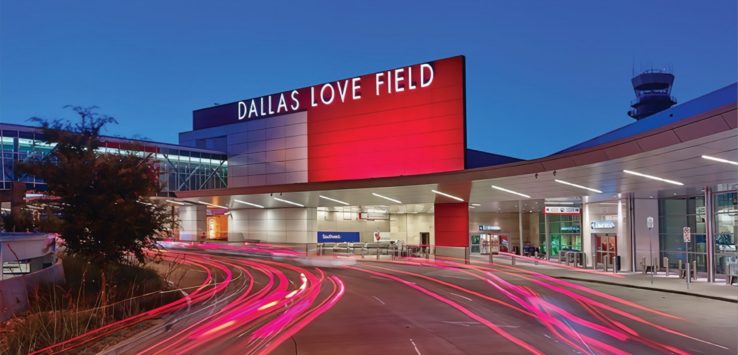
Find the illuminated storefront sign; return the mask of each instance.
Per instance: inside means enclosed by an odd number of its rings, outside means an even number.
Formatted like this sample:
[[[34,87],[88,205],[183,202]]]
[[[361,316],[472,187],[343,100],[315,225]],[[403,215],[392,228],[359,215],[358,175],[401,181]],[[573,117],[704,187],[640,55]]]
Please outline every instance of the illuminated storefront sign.
[[[545,215],[546,214],[553,214],[572,215],[576,215],[580,214],[580,209],[579,207],[575,207],[553,206],[546,206],[544,210]]]
[[[500,231],[501,229],[501,227],[496,225],[479,225],[479,231]]]
[[[592,221],[590,225],[592,229],[614,229],[615,227],[615,222],[611,220],[595,220],[597,221]]]

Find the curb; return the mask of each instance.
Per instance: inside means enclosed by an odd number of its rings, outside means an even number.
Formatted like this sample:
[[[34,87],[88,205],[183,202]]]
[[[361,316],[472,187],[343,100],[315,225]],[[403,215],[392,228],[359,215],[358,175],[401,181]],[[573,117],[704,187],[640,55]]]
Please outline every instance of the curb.
[[[639,289],[662,292],[678,294],[698,297],[733,303],[738,303],[738,299],[728,298],[724,297],[701,294],[685,291],[665,289],[658,288],[645,286],[641,286],[598,280],[589,279],[572,277],[568,276],[551,276],[559,279],[563,279],[575,281],[587,282],[603,284],[624,287]]]

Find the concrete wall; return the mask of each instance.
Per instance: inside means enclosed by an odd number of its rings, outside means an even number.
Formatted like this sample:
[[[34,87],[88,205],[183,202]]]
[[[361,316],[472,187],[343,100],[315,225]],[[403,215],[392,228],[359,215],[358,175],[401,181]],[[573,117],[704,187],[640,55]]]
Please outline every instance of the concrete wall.
[[[315,243],[317,236],[317,223],[316,216],[317,212],[315,208],[296,208],[262,209],[256,208],[252,209],[232,209],[228,223],[229,241],[256,240],[271,243]]]
[[[395,239],[402,240],[409,244],[420,244],[420,232],[426,232],[430,234],[430,244],[435,244],[435,235],[433,227],[434,218],[432,213],[419,213],[417,214],[403,214],[391,215],[391,226],[392,238]]]
[[[190,146],[207,145],[207,140],[222,140],[224,136],[227,144],[228,166],[228,188],[239,187],[307,182],[308,159],[307,150],[307,112],[302,112],[270,117],[266,119],[255,119],[228,125],[181,133],[179,138],[180,144]]]
[[[341,212],[319,210],[317,213],[317,219],[318,231],[360,232],[362,242],[373,242],[373,233],[377,231],[390,233],[390,238],[394,240],[400,240],[410,244],[420,244],[420,233],[425,232],[430,233],[430,243],[434,244],[433,219],[433,214],[426,213],[410,214],[390,214],[389,220],[360,220],[356,212],[349,212],[345,213]]]
[[[14,277],[9,279],[0,280],[0,322],[8,319],[14,314],[23,312],[28,306],[28,295],[41,285],[43,284],[64,282],[64,270],[61,261],[52,266],[26,275]]]
[[[321,210],[317,212],[317,231],[324,231],[349,232],[360,232],[360,237],[362,242],[372,242],[374,232],[391,232],[391,220],[359,220],[357,212],[347,212],[325,211]],[[310,242],[317,242],[316,237]]]

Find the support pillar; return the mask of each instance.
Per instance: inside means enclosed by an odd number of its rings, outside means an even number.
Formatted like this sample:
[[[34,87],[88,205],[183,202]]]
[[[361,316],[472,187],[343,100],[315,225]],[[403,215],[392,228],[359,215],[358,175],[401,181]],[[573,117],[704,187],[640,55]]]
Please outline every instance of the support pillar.
[[[550,231],[548,214],[544,212],[544,226],[545,240],[546,256],[546,260],[550,261],[551,257],[551,246]]]
[[[206,206],[202,205],[194,205],[190,206],[179,206],[179,213],[180,226],[179,231],[179,239],[185,241],[197,241],[203,233],[206,233]]]
[[[434,221],[436,252],[436,256],[445,256],[462,259],[466,258],[466,251],[469,246],[469,208],[466,202],[460,203],[438,203],[434,204]]]
[[[518,217],[519,239],[519,252],[522,257],[523,254],[524,247],[523,232],[522,209],[522,201],[518,200]]]
[[[708,282],[715,282],[715,271],[716,267],[715,260],[714,224],[714,208],[712,194],[712,188],[709,186],[705,186],[704,189],[705,213],[705,224],[706,246],[706,260],[707,276]]]

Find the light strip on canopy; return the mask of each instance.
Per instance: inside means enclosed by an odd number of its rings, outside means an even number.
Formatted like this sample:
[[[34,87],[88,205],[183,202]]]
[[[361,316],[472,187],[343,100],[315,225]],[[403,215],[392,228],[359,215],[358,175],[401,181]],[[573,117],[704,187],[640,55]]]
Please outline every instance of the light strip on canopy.
[[[493,185],[491,185],[492,188],[497,190],[505,192],[527,198],[530,198],[530,196],[525,194],[514,191],[500,187]]]
[[[482,205],[478,203],[471,203],[471,206],[478,207]]]
[[[215,207],[225,209],[229,209],[229,207],[219,205],[205,202],[201,201],[194,201],[200,204],[207,205],[205,206],[211,207]]]
[[[398,200],[382,195],[376,193],[372,193],[373,196],[379,197],[396,203],[401,204],[402,202]]]
[[[597,189],[592,188],[580,185],[565,181],[557,179],[554,179],[555,182],[571,186],[590,191],[598,193],[602,193],[602,191]]]
[[[301,204],[291,201],[287,200],[277,197],[273,197],[274,201],[275,200],[289,204],[300,207],[305,207],[303,206],[305,205]]]
[[[431,190],[433,193],[441,195],[458,201],[462,202],[464,201],[463,199],[456,196],[452,195],[439,191],[435,190]]]
[[[328,197],[327,196],[319,195],[320,198],[335,202],[343,205],[348,206],[349,204],[349,203],[339,200]]]
[[[650,175],[637,172],[629,170],[623,170],[624,173],[642,177],[658,181],[660,181],[680,186],[683,186],[684,184],[680,182],[672,180],[662,178]]]
[[[264,206],[257,204],[245,201],[240,200],[238,199],[234,199],[235,202],[251,206],[259,208],[265,208]]]
[[[738,165],[738,162],[720,158],[706,155],[702,155],[701,158],[718,162],[725,163],[733,165]]]
[[[187,204],[182,202],[171,200],[164,200],[167,202],[178,205],[187,205]]]

